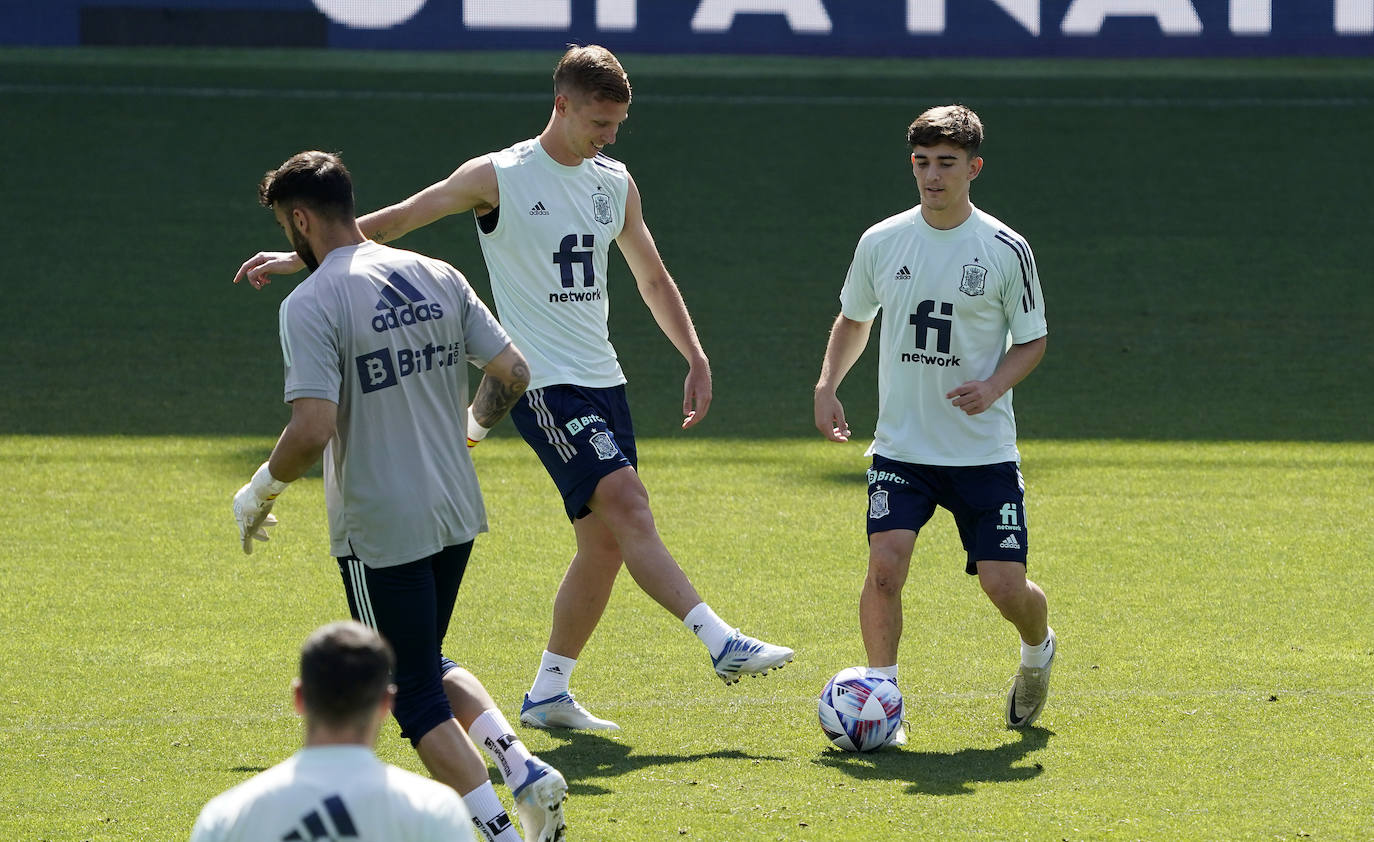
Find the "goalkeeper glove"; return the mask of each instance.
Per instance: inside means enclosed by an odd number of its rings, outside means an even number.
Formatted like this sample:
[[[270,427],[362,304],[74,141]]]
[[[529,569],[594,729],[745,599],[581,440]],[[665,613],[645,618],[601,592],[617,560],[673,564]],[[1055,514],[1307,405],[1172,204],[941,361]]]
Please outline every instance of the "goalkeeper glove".
[[[471,406],[469,406],[467,413],[467,446],[471,448],[475,447],[478,443],[486,437],[490,430],[490,428],[482,426],[476,419]]]
[[[233,509],[244,554],[251,554],[254,541],[268,541],[267,527],[276,525],[277,519],[271,512],[275,499],[289,484],[273,478],[265,461],[256,471],[250,481],[234,495]]]

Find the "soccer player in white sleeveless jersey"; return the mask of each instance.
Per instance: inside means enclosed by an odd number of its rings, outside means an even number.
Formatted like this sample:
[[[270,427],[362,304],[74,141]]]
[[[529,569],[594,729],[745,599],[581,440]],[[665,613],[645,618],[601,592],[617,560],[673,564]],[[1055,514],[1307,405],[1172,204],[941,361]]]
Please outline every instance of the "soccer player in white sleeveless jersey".
[[[354,839],[396,842],[475,842],[471,815],[452,788],[380,761],[372,750],[382,723],[391,713],[397,690],[391,679],[396,659],[390,646],[373,630],[357,622],[345,621],[322,626],[310,635],[301,649],[299,677],[292,681],[295,709],[304,718],[304,747],[287,760],[212,799],[201,812],[191,834],[191,842],[274,842],[278,840]]]
[[[977,576],[984,593],[1021,636],[1021,663],[1006,699],[1005,720],[1009,728],[1030,727],[1044,707],[1056,645],[1043,590],[1026,577],[1029,542],[1011,391],[1042,359],[1047,339],[1044,305],[1034,258],[1025,238],[971,203],[969,186],[982,170],[983,125],[973,110],[954,104],[926,110],[909,126],[907,137],[921,204],[874,225],[862,235],[840,296],[841,311],[833,324],[814,398],[815,425],[830,441],[847,442],[852,434],[836,389],[866,347],[873,320],[882,311],[878,383],[879,413],[868,473],[868,570],[860,598],[860,626],[870,669],[895,679],[903,618],[901,597],[918,533],[939,506],[952,512],[966,553],[965,572]]]
[[[622,564],[644,591],[677,618],[705,645],[716,674],[729,685],[744,675],[762,675],[791,661],[793,650],[759,641],[726,624],[703,600],[661,540],[637,469],[637,454],[622,372],[608,334],[607,264],[610,242],[617,243],[657,324],[688,363],[682,408],[684,430],[703,421],[711,400],[711,370],[680,292],[664,265],[645,222],[638,188],[624,165],[604,154],[629,112],[632,88],[616,56],[600,46],[570,47],[555,68],[553,112],[540,136],[465,162],[447,178],[398,203],[360,218],[362,231],[382,243],[451,214],[473,211],[501,322],[530,362],[531,387],[509,414],[553,479],[575,532],[576,552],[554,600],[552,629],[536,677],[522,704],[520,721],[530,727],[618,730],[616,722],[592,715],[572,695],[569,682],[576,662],[602,615]],[[236,277],[259,287],[268,275],[298,271],[301,263],[290,253],[263,252],[243,263]],[[482,439],[493,421],[475,413],[469,417],[470,445]]]

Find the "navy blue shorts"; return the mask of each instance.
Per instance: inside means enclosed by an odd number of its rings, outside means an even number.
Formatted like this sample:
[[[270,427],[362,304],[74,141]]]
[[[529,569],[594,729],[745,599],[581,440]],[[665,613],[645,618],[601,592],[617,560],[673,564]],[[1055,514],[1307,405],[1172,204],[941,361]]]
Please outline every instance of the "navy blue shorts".
[[[396,656],[395,683],[398,689],[393,713],[405,736],[415,746],[426,733],[454,716],[442,686],[442,675],[457,665],[442,655],[441,649],[473,543],[450,546],[431,556],[402,565],[370,569],[354,556],[337,558],[352,618],[376,630],[392,647]]]
[[[602,477],[622,468],[637,466],[637,453],[625,387],[595,388],[567,385],[554,385],[527,391],[511,410],[510,417],[521,435],[537,454],[562,496],[570,522],[590,514],[588,503]]]
[[[967,555],[966,573],[976,575],[976,562],[982,560],[1027,563],[1028,541],[1024,502],[1024,485],[1018,466],[1013,462],[981,466],[934,466],[905,463],[875,454],[868,475],[867,535],[897,529],[908,529],[918,533],[933,515],[937,505],[952,513]]]

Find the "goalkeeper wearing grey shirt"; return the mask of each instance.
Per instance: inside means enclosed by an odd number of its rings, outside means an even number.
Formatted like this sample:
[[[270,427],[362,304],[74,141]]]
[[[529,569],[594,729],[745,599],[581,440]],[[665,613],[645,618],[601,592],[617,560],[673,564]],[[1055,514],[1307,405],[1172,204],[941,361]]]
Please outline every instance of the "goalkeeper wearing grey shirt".
[[[567,787],[562,775],[525,748],[477,678],[442,655],[441,647],[475,536],[487,529],[485,510],[465,439],[469,420],[467,363],[485,372],[471,405],[472,418],[487,428],[505,416],[529,383],[528,363],[461,274],[444,262],[368,241],[356,223],[351,178],[337,155],[303,151],[263,178],[259,194],[312,274],[281,304],[280,329],[290,420],[271,455],[235,497],[234,508],[245,553],[266,536],[276,496],[322,456],[332,556],[337,557],[351,616],[380,632],[397,652],[395,717],[432,776],[459,792],[484,838],[496,842],[518,842],[519,836],[497,797],[475,743],[485,746],[510,786],[527,840],[556,839],[563,831],[562,806]]]

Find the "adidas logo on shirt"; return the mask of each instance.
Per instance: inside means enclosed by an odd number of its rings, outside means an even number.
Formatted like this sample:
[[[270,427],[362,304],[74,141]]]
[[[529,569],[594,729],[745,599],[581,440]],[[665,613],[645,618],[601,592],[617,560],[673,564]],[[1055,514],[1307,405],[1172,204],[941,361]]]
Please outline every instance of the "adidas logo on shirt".
[[[894,280],[910,280],[912,276],[907,266],[903,265],[894,275]]]
[[[420,303],[426,301],[426,297],[408,281],[397,273],[391,273],[381,291],[381,296],[375,309],[382,312],[371,320],[373,331],[380,333],[393,329],[443,317],[443,311],[439,303]]]
[[[281,837],[282,842],[311,842],[322,839],[333,840],[358,839],[359,836],[351,816],[338,794],[323,799],[324,813],[317,809],[311,811],[301,818],[299,826],[289,831]]]
[[[533,206],[529,212],[529,215],[549,215],[549,211],[545,207],[541,200]]]
[[[1006,537],[999,545],[1000,548],[1009,549],[1022,549],[1015,534],[1011,534]]]

